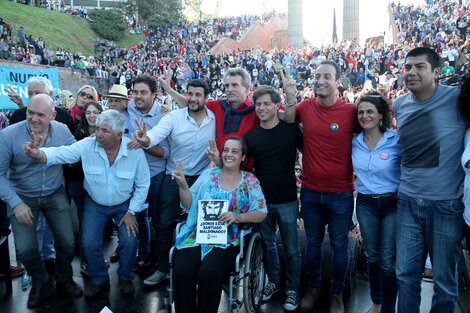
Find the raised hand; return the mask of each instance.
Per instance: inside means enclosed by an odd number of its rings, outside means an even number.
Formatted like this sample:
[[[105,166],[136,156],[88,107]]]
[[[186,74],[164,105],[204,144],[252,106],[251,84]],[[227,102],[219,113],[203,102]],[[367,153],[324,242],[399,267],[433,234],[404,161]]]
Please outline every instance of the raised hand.
[[[171,79],[172,73],[171,69],[167,69],[169,68],[165,65],[163,67],[163,75],[162,75],[158,77],[158,81],[162,84],[162,86],[167,92],[168,88],[171,88]]]
[[[287,76],[281,68],[280,72],[281,80],[282,80],[284,93],[286,94],[288,102],[291,103],[295,101],[296,94],[297,92],[296,83],[294,79],[290,77],[289,72],[290,72],[290,68],[288,65],[285,70],[286,70]]]
[[[218,166],[221,167],[220,153],[219,153],[215,139],[209,139],[209,146],[207,150],[206,149],[206,154],[207,154],[210,160]]]
[[[146,147],[150,145],[150,139],[147,135],[147,126],[145,121],[143,122],[143,126],[141,126],[137,118],[135,119],[138,129],[134,132],[133,136],[136,141],[143,146]]]
[[[169,105],[167,104],[162,104],[161,107],[160,113],[163,113],[164,114],[168,113],[172,111]]]
[[[18,105],[19,109],[20,108],[26,107],[25,106],[21,97],[21,96],[18,95],[11,86],[8,86],[7,90],[7,94],[9,97],[11,101]]]
[[[29,142],[25,142],[22,147],[25,154],[30,157],[36,160],[41,161],[45,157],[44,153],[40,151],[39,146],[43,139],[41,135],[36,135],[32,131],[31,136],[31,141]]]
[[[188,184],[187,183],[185,177],[183,173],[183,168],[182,163],[181,161],[177,162],[174,158],[173,160],[176,170],[171,173],[171,177],[177,182],[178,186],[183,187]]]

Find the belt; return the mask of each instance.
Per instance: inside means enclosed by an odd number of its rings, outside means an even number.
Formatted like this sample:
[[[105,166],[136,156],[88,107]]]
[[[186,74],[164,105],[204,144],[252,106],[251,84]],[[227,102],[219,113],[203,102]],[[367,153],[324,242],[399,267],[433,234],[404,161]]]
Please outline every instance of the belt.
[[[374,199],[384,198],[391,197],[396,197],[398,193],[396,192],[392,193],[376,194],[369,195],[365,194],[362,195],[370,197]]]

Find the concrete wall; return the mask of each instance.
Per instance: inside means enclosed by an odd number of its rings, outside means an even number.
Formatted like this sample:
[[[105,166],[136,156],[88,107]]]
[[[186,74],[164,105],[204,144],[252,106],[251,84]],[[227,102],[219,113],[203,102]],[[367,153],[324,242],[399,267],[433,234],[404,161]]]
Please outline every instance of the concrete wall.
[[[101,93],[106,93],[109,89],[109,85],[108,81],[104,79],[100,79],[88,76],[84,77],[77,71],[73,75],[71,70],[59,67],[59,87],[63,90],[65,89],[71,91],[74,96],[77,91],[81,86],[86,85],[90,85],[94,87]],[[4,60],[0,60],[0,66],[7,66],[28,69],[52,68],[48,66],[34,64],[30,64],[19,62],[8,61]]]

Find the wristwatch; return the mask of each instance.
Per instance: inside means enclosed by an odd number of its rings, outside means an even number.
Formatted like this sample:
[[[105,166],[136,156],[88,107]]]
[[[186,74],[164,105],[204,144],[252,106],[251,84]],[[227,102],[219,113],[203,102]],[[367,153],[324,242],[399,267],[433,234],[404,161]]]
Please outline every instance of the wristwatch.
[[[135,216],[136,212],[133,211],[129,209],[128,208],[127,212],[132,215]]]

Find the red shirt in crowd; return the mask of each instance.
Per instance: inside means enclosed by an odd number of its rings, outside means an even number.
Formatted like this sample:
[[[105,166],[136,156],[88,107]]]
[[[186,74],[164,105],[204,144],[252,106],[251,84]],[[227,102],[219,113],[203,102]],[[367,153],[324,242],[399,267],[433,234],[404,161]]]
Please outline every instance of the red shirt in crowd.
[[[313,99],[307,99],[299,103],[296,107],[296,120],[303,123],[304,144],[302,161],[303,163],[303,170],[302,183],[307,187],[313,190],[321,192],[348,192],[353,190],[353,173],[351,157],[351,144],[356,108],[354,104],[348,103],[343,100],[338,99],[335,104],[327,107],[319,105],[317,97]]]

